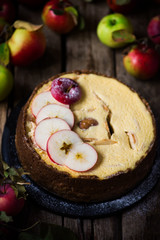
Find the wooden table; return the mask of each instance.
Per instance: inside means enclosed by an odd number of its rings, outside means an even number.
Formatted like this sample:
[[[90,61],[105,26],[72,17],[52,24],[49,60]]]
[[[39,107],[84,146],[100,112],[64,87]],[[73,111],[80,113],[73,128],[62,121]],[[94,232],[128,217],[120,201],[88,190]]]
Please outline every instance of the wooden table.
[[[92,3],[86,3],[83,1],[78,1],[74,0],[75,5],[78,5],[80,11],[83,15],[85,19],[86,25],[84,31],[75,31],[65,36],[60,36],[45,27],[44,30],[47,40],[47,47],[44,57],[28,67],[15,67],[14,70],[15,85],[14,90],[9,99],[0,103],[0,110],[1,114],[0,123],[0,134],[2,135],[5,122],[8,115],[14,106],[31,92],[37,84],[60,72],[78,69],[92,69],[97,71],[117,78],[132,87],[148,100],[152,108],[158,123],[160,123],[160,111],[159,107],[160,99],[160,75],[148,81],[139,81],[127,74],[123,66],[122,57],[122,49],[117,50],[113,50],[102,44],[98,39],[96,33],[96,28],[99,21],[103,16],[107,15],[110,11],[105,1],[96,1]],[[70,228],[76,233],[80,240],[88,240],[97,239],[95,240],[121,239],[125,240],[132,239],[160,239],[160,180],[152,191],[142,200],[129,208],[115,214],[101,218],[89,219],[70,218],[50,212],[38,205],[28,197],[25,207],[21,214],[17,218],[17,222],[26,227],[39,220],[49,223],[53,223]],[[136,36],[140,38],[146,36],[146,28],[150,18],[160,13],[158,5],[152,4],[144,9],[140,9],[135,13],[129,14],[128,17],[132,22]],[[20,5],[19,10],[19,19],[30,21],[37,24],[41,23],[41,10],[34,11]],[[35,230],[38,231],[38,226]]]

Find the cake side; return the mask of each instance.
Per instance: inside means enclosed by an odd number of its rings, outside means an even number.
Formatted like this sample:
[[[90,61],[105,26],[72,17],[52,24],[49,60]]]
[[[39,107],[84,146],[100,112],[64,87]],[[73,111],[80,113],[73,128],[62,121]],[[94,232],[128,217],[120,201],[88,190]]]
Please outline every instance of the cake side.
[[[32,179],[39,184],[48,190],[60,196],[70,200],[77,201],[101,201],[111,199],[121,195],[133,187],[144,178],[150,169],[153,163],[155,152],[155,137],[151,143],[148,149],[145,153],[145,157],[142,156],[140,160],[137,161],[134,169],[127,168],[125,171],[117,171],[116,174],[112,174],[106,178],[101,179],[95,175],[89,175],[86,171],[85,175],[80,173],[77,178],[65,171],[61,171],[53,166],[47,164],[43,161],[38,153],[33,148],[33,144],[31,140],[27,135],[25,125],[26,127],[27,110],[33,97],[41,87],[45,84],[41,83],[33,92],[29,100],[21,112],[18,121],[16,133],[16,145],[19,158],[22,165],[26,171],[30,172]],[[146,108],[151,115],[154,127],[154,136],[156,137],[155,122],[152,113],[148,104],[145,100],[142,100]],[[58,76],[56,76],[45,82],[52,81],[52,80]],[[81,72],[77,72],[75,73],[81,74]],[[64,74],[60,74],[59,76]]]

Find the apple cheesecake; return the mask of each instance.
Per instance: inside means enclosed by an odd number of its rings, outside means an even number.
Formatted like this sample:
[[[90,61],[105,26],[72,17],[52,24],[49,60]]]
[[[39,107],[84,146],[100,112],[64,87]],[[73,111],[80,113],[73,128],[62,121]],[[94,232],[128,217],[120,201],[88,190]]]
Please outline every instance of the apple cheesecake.
[[[18,119],[15,139],[17,152],[19,160],[25,171],[29,172],[32,180],[52,193],[68,200],[79,202],[99,202],[114,199],[121,196],[134,187],[147,176],[152,167],[154,161],[156,144],[156,129],[154,117],[148,103],[133,90],[118,80],[107,76],[90,71],[73,71],[75,72],[64,73],[54,76],[38,85],[21,111]]]

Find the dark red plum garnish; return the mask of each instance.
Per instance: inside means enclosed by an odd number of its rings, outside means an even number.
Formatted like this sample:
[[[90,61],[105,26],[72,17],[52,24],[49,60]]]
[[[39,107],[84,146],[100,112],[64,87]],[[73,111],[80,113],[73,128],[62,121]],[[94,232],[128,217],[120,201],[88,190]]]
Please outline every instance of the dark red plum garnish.
[[[79,100],[81,96],[81,90],[79,84],[73,80],[68,78],[57,78],[53,80],[51,88],[51,93],[54,98],[58,101],[64,104],[72,104]]]

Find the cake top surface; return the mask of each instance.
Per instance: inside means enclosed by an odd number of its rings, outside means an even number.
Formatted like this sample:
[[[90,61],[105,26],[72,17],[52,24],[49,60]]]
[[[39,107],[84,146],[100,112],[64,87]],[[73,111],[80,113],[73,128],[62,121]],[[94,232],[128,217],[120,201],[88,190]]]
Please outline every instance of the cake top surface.
[[[27,115],[26,128],[28,136],[32,139],[33,147],[45,162],[61,171],[65,171],[72,175],[72,177],[77,177],[81,175],[85,175],[96,176],[101,179],[107,178],[118,173],[118,172],[127,171],[127,169],[134,169],[137,163],[146,156],[155,139],[155,130],[153,122],[153,118],[149,110],[138,94],[122,83],[115,79],[91,73],[89,74],[84,73],[80,74],[76,73],[68,73],[60,76],[60,77],[73,79],[80,85],[82,92],[81,100],[69,106],[74,115],[74,125],[72,129],[74,131],[78,134],[83,141],[89,143],[98,152],[98,160],[94,167],[87,171],[83,172],[74,171],[65,166],[58,165],[52,161],[50,159],[46,152],[38,147],[35,143],[34,138],[35,121],[31,110],[31,106],[34,99],[40,93],[49,91],[51,87],[52,81],[51,80],[38,89],[37,93],[33,97],[27,110]]]

